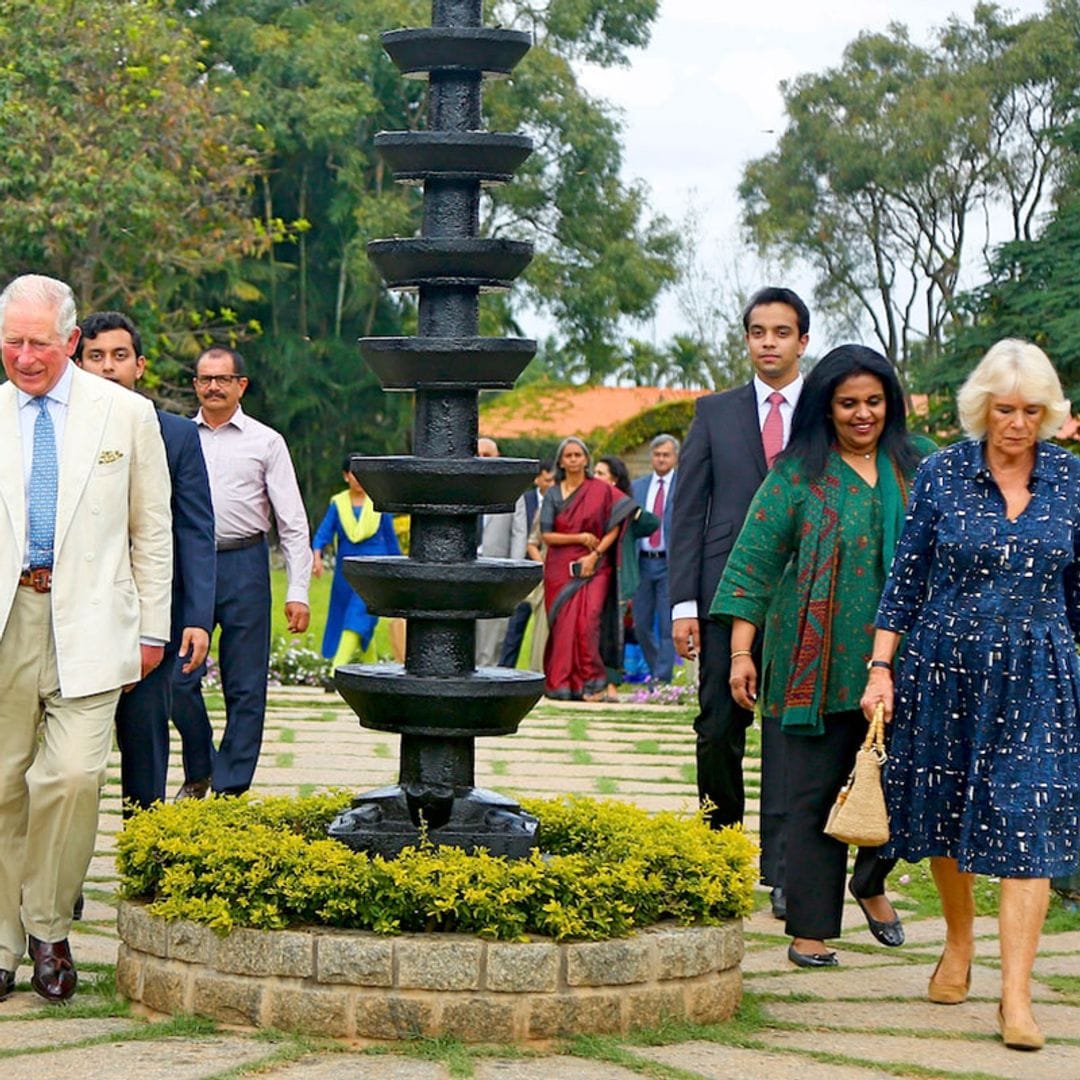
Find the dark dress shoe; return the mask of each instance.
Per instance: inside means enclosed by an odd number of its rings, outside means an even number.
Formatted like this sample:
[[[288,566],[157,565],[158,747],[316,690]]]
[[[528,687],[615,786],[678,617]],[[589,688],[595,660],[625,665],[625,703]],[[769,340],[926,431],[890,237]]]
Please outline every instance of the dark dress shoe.
[[[34,969],[30,984],[38,994],[49,1002],[64,1002],[74,994],[77,983],[77,975],[71,956],[68,940],[53,943],[43,942],[30,935],[28,941],[28,950]]]
[[[787,951],[788,959],[797,966],[807,968],[816,968],[835,967],[839,964],[835,951],[830,951],[823,953],[815,953],[811,954],[798,952],[792,943]]]
[[[178,791],[174,799],[175,802],[191,799],[204,799],[209,791],[211,783],[211,779],[209,776],[200,780],[186,781]]]
[[[878,921],[870,915],[861,898],[855,895],[849,884],[849,891],[862,911],[872,935],[882,944],[889,947],[897,947],[903,945],[905,941],[905,933],[901,922],[894,909],[894,919],[886,921]]]
[[[15,985],[15,972],[7,969],[0,969],[0,1001],[5,1000],[13,992]]]
[[[770,894],[771,911],[774,918],[782,921],[786,919],[786,895],[782,887],[776,886],[771,889]]]

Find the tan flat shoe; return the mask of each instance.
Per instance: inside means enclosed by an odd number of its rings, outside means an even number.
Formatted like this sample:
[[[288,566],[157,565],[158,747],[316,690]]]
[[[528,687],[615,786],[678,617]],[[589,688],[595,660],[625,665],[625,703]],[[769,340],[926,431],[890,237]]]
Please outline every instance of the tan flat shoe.
[[[998,1016],[999,1027],[1002,1039],[1006,1047],[1017,1050],[1032,1051],[1041,1049],[1045,1044],[1045,1036],[1035,1023],[1030,1026],[1008,1025],[1005,1020],[1001,1007],[999,1003]]]
[[[933,1003],[951,1005],[963,1003],[967,999],[971,983],[971,964],[969,963],[966,980],[963,985],[946,983],[938,979],[938,972],[944,957],[943,953],[930,979],[928,989],[928,1000]]]

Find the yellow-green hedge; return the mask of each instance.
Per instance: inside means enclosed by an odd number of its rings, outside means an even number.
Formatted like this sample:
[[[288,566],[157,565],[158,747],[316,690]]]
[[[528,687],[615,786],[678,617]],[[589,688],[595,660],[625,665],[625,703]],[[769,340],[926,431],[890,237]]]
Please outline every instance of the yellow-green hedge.
[[[134,816],[119,836],[116,854],[125,896],[150,900],[152,914],[207,924],[223,932],[235,926],[272,929],[301,925],[322,925],[382,932],[459,931],[510,941],[533,933],[557,939],[608,940],[669,917],[683,923],[715,923],[751,912],[755,847],[741,829],[710,830],[699,818],[666,813],[651,816],[633,806],[584,798],[524,801],[523,807],[540,819],[540,852],[519,861],[425,844],[390,860],[353,852],[325,835],[326,824],[350,802],[350,795],[336,792],[307,798],[223,799],[165,804]]]

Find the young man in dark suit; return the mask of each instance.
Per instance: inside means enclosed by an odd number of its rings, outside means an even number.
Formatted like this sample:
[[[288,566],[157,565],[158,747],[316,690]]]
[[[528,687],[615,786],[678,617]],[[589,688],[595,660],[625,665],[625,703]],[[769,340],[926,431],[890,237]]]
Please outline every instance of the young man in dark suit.
[[[164,799],[168,761],[173,669],[178,655],[184,672],[196,670],[206,657],[212,624],[215,568],[214,520],[207,472],[196,427],[190,419],[158,410],[157,415],[165,448],[172,489],[173,578],[171,636],[161,665],[121,696],[116,713],[117,740],[121,751],[121,782],[125,818],[132,812],[131,805],[143,808]],[[140,336],[131,319],[119,312],[93,313],[82,322],[76,361],[85,370],[134,391],[146,367]]]
[[[803,383],[798,364],[808,344],[809,312],[802,300],[788,288],[765,288],[753,296],[742,315],[754,378],[744,386],[697,399],[694,419],[682,449],[669,545],[669,580],[675,649],[686,658],[698,657],[700,664],[699,713],[695,720],[699,796],[713,804],[710,820],[714,829],[742,821],[745,801],[742,767],[746,731],[754,715],[735,704],[730,691],[730,628],[706,617],[729,554],[755,494],[776,454],[787,443],[792,415]],[[762,787],[760,800],[762,881],[771,886],[773,913],[781,919],[786,911],[783,893],[783,816],[781,743],[775,721],[762,723]]]

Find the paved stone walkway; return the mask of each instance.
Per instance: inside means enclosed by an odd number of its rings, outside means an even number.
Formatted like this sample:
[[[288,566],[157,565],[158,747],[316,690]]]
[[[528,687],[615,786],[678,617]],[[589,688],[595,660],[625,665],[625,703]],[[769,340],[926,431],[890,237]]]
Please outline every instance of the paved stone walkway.
[[[929,911],[915,871],[896,870],[898,904],[904,911],[909,945],[888,951],[874,944],[857,909],[849,902],[838,970],[801,972],[786,962],[783,929],[763,908],[746,922],[745,1002],[734,1022],[716,1027],[664,1026],[633,1039],[592,1038],[525,1051],[509,1047],[471,1048],[444,1041],[423,1041],[405,1046],[346,1046],[275,1033],[222,1029],[194,1018],[141,1017],[114,995],[112,982],[116,943],[112,900],[116,886],[112,854],[120,819],[115,759],[104,804],[98,850],[90,871],[86,917],[71,937],[82,980],[80,992],[69,1007],[45,1007],[28,986],[29,969],[23,966],[16,994],[0,1006],[0,1069],[14,1077],[199,1080],[256,1075],[274,1080],[441,1080],[452,1077],[504,1080],[618,1080],[629,1077],[824,1080],[894,1076],[1076,1080],[1080,1077],[1080,916],[1056,911],[1037,963],[1037,1012],[1051,1043],[1037,1055],[1007,1051],[996,1038],[997,968],[996,920],[981,917],[971,999],[959,1007],[933,1006],[924,1000],[925,987],[941,947],[944,924]],[[693,743],[688,710],[672,707],[541,704],[514,737],[478,741],[477,782],[515,795],[571,792],[632,801],[650,809],[691,809],[695,802]],[[359,792],[392,781],[396,775],[396,739],[364,730],[336,696],[313,690],[274,691],[256,789],[262,792],[295,792],[340,785]],[[748,761],[749,795],[757,796],[756,761]],[[173,759],[173,787],[179,785],[179,761]]]

